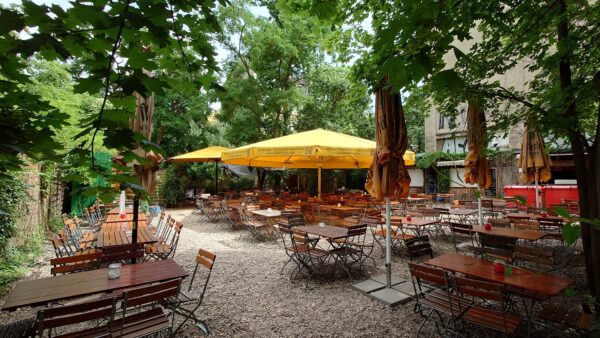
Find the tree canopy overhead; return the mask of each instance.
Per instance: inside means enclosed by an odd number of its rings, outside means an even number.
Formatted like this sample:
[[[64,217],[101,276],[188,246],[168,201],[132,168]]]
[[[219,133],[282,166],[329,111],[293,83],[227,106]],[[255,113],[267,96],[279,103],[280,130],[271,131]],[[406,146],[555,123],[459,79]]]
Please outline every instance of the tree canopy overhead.
[[[0,126],[4,133],[0,146],[0,174],[22,165],[22,158],[15,155],[23,154],[35,159],[55,159],[65,154],[64,146],[55,141],[56,131],[69,124],[69,116],[42,99],[38,94],[29,91],[22,85],[30,83],[27,61],[32,56],[47,60],[58,60],[75,66],[74,86],[75,92],[100,95],[102,99],[96,113],[78,122],[79,132],[76,136],[80,144],[69,152],[82,163],[93,161],[94,142],[99,132],[104,133],[103,146],[121,151],[129,148],[134,141],[141,141],[145,148],[159,150],[152,144],[131,133],[128,121],[135,109],[134,91],[144,96],[152,93],[163,94],[166,89],[181,85],[202,88],[210,87],[214,82],[213,74],[217,67],[213,45],[210,41],[210,35],[219,29],[214,13],[216,2],[193,2],[174,0],[157,1],[151,0],[123,1],[96,0],[88,2],[71,2],[66,6],[37,4],[31,1],[24,1],[18,6],[0,8],[0,18],[3,23],[0,33],[0,96]],[[132,181],[130,175],[113,175],[109,178],[115,182]],[[143,160],[131,152],[124,152],[125,161]],[[101,176],[105,174],[90,164],[91,172]],[[103,193],[113,193],[108,189]]]
[[[370,127],[370,98],[366,87],[354,81],[348,69],[332,64],[329,49],[334,34],[329,27],[313,19],[286,13],[281,13],[273,8],[271,17],[254,16],[244,2],[235,2],[220,11],[219,18],[223,31],[218,35],[219,41],[229,53],[229,58],[225,61],[223,90],[219,95],[221,109],[218,118],[232,126],[227,137],[233,144],[240,145],[287,134],[293,131],[302,131],[320,127],[370,138],[374,135]]]

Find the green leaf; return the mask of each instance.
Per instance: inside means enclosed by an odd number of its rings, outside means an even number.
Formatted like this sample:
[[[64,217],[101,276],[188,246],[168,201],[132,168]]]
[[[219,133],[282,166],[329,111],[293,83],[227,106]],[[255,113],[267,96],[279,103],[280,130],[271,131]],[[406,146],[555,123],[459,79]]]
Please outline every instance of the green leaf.
[[[562,207],[558,207],[553,209],[553,212],[557,214],[557,215],[569,220],[572,218],[569,212],[566,208]]]
[[[563,225],[562,233],[563,231],[563,238],[565,242],[569,245],[573,245],[581,235],[581,230],[580,226],[572,224],[573,223],[567,223]]]

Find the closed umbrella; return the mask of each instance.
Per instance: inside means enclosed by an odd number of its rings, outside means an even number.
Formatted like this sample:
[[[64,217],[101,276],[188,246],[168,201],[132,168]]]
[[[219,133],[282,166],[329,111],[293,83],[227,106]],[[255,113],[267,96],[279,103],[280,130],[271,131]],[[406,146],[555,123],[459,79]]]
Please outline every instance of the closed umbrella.
[[[551,177],[551,161],[545,150],[543,138],[541,134],[538,130],[527,127],[524,131],[520,157],[519,156],[518,166],[521,170],[521,175],[520,177],[523,183],[528,184],[535,183],[535,198],[536,208],[540,207],[538,187],[539,182],[547,182]]]
[[[410,183],[410,179],[403,156],[408,144],[405,119],[399,92],[393,92],[388,82],[388,76],[385,76],[379,85],[375,94],[376,107],[375,112],[376,142],[376,151],[369,170],[365,187],[370,194],[378,200],[386,200],[386,286],[391,288],[391,229],[390,222],[391,214],[390,197],[396,195],[403,197],[408,196]]]
[[[479,222],[480,226],[483,222],[481,207],[481,195],[484,189],[488,189],[492,182],[489,162],[486,155],[487,147],[486,123],[484,113],[470,101],[467,112],[467,131],[468,153],[465,160],[465,170],[464,174],[465,182],[473,184],[477,184],[480,192],[478,199]]]

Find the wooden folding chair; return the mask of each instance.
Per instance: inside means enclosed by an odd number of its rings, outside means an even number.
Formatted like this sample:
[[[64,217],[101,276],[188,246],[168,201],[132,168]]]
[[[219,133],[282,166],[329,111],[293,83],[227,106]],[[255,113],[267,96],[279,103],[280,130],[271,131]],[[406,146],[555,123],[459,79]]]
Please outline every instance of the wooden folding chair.
[[[457,322],[468,307],[468,305],[460,302],[456,296],[451,293],[451,283],[449,275],[446,271],[423,264],[417,264],[409,262],[409,270],[414,290],[416,303],[413,311],[424,317],[423,322],[419,325],[416,336],[418,337],[426,322],[436,314],[440,322],[436,322],[436,330],[441,335],[446,331],[454,331],[457,327]],[[443,316],[447,316],[448,320],[444,320]],[[423,289],[425,284],[428,289]],[[440,329],[440,324],[442,325],[442,329]],[[428,313],[424,312],[429,309]]]
[[[181,281],[178,279],[141,287],[123,292],[122,297],[122,317],[115,321],[112,329],[115,335],[119,337],[136,337],[147,336],[163,332],[169,332],[170,336],[172,326],[171,321],[158,304],[159,304],[170,298],[177,298],[180,289]],[[149,305],[151,309],[129,315],[127,314],[128,310]]]
[[[456,252],[461,251],[469,252],[473,252],[475,247],[475,238],[473,230],[473,225],[469,224],[454,222],[450,222],[449,225],[452,235],[452,239]],[[465,241],[459,243],[459,238],[466,238],[469,240]]]
[[[433,250],[429,240],[429,237],[425,235],[426,236],[420,236],[405,240],[404,243],[407,249],[405,254],[410,257],[411,262],[415,257],[419,257],[424,255],[428,255],[433,259]]]
[[[175,336],[177,333],[189,319],[193,319],[197,327],[201,329],[206,335],[209,335],[209,329],[205,322],[197,318],[195,313],[202,304],[211,275],[216,257],[216,255],[203,249],[199,249],[196,259],[196,265],[188,286],[187,290],[180,290],[176,298],[167,298],[162,304],[176,313],[185,317],[185,318],[173,332],[171,336]],[[183,307],[190,304],[195,304],[191,310]],[[201,278],[198,270],[200,267],[203,271],[203,278]],[[198,293],[191,293],[194,286],[198,289]]]
[[[149,244],[145,246],[145,252],[148,259],[154,258],[155,259],[164,259],[173,258],[176,252],[178,245],[179,240],[183,226],[183,224],[179,222],[174,221],[172,236],[168,239],[162,241],[158,243]]]
[[[505,302],[504,287],[500,284],[493,283],[462,277],[454,277],[454,284],[458,295],[458,299],[462,306],[464,298],[469,298],[468,307],[462,316],[462,320],[476,325],[498,331],[506,335],[514,335],[522,320],[522,316],[507,312]],[[489,303],[496,303],[496,309],[489,306],[480,305],[482,301]]]
[[[132,260],[136,260],[143,261],[145,252],[143,243],[131,243],[127,244],[108,246],[102,248],[102,255],[101,260],[104,265],[107,266],[112,263],[118,263],[129,264]]]

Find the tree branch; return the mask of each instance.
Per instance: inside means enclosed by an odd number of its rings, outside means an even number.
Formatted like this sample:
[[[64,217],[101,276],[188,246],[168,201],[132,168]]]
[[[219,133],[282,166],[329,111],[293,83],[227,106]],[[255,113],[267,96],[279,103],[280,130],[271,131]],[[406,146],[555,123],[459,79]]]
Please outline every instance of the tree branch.
[[[105,79],[105,90],[103,100],[98,117],[94,123],[94,130],[91,142],[92,168],[95,171],[94,148],[94,144],[102,119],[109,94],[110,86],[110,76],[112,72],[112,67],[121,38],[122,33],[124,28],[126,16],[128,12],[131,0],[127,0],[125,4],[125,8],[121,14],[121,19],[118,30],[108,62],[106,70],[107,71]]]
[[[191,64],[187,58],[187,56],[183,48],[181,36],[177,27],[176,22],[174,10],[170,0],[167,1],[168,4],[170,13],[171,13],[172,25],[178,44],[179,47],[181,51],[184,61],[189,69],[191,69]]]

